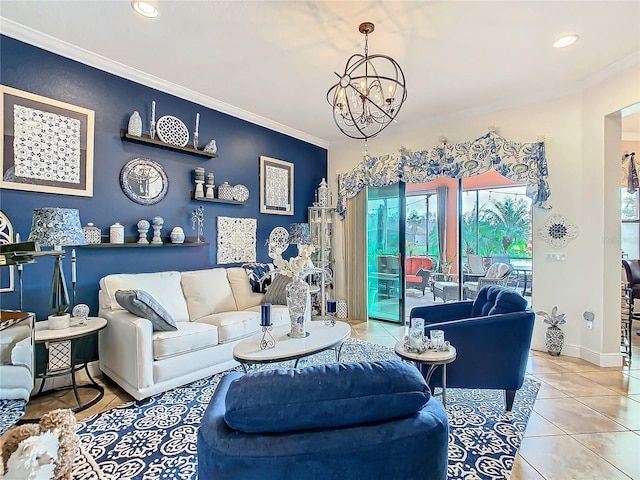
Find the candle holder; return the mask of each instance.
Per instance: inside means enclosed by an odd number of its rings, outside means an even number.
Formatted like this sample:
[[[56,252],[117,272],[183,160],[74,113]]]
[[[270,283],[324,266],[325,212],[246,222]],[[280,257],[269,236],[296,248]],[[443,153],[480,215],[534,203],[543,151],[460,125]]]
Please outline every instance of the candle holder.
[[[271,333],[274,326],[271,325],[267,326],[263,326],[262,329],[263,334],[262,339],[260,343],[260,349],[263,350],[267,349],[274,348],[276,344],[275,340]]]
[[[204,207],[200,206],[192,212],[192,229],[196,229],[197,224],[197,238],[195,243],[202,243],[203,232],[204,214]]]
[[[156,121],[155,117],[156,111],[155,113],[156,107],[156,102],[152,101],[151,117],[150,124],[150,131],[149,135],[151,140],[155,139],[156,129]]]
[[[324,318],[325,325],[333,327],[336,323],[336,316],[337,304],[335,300],[329,299],[327,302],[327,314]]]

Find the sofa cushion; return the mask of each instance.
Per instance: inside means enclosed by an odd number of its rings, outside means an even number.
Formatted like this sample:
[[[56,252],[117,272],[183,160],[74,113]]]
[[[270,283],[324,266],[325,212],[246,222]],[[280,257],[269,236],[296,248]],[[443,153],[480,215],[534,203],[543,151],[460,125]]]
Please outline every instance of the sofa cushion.
[[[422,408],[430,398],[430,392],[423,378],[415,367],[399,361],[382,361],[384,362],[317,365],[299,369],[276,369],[247,374],[233,381],[229,387],[225,402],[226,408],[224,418],[229,427],[246,433],[265,433],[336,427],[383,421],[410,416]]]
[[[218,341],[222,343],[235,340],[258,332],[260,328],[261,314],[257,312],[246,310],[244,311],[235,311],[223,312],[205,316],[197,320],[198,322],[217,326],[218,331]]]
[[[286,305],[286,287],[293,279],[281,274],[276,274],[264,297],[264,303],[268,303],[280,305]]]
[[[204,324],[196,322],[180,322],[176,331],[155,332],[153,335],[153,354],[154,360],[160,360],[217,345],[218,343],[218,335],[216,327],[208,324]]]
[[[151,321],[154,331],[173,331],[177,329],[175,322],[169,313],[158,303],[156,299],[143,290],[118,290],[115,294],[117,302],[128,311],[133,314]]]
[[[114,274],[103,277],[100,281],[100,288],[108,295],[108,301],[101,305],[101,308],[108,308],[112,310],[122,310],[115,297],[115,291],[120,290],[133,290],[137,289],[146,291],[156,299],[171,315],[175,322],[189,321],[189,314],[180,283],[181,272],[171,271],[166,272],[131,274]]]
[[[476,299],[475,299],[472,307],[471,316],[474,317],[491,315],[523,311],[527,308],[527,301],[517,292],[502,286],[483,286],[480,290]]]
[[[245,269],[241,267],[230,267],[226,269],[227,277],[229,283],[236,303],[237,309],[241,311],[258,305],[262,302],[264,295],[259,293],[252,292],[247,274]]]
[[[237,310],[237,308],[233,294],[227,278],[227,273],[225,268],[215,268],[202,270],[182,272],[182,288],[191,320],[194,321],[211,314],[220,312],[233,311]]]
[[[252,263],[246,263],[242,265],[248,276],[251,289],[254,293],[266,293],[267,288],[271,283],[272,277],[268,273],[274,270],[274,263],[258,263],[254,262]]]

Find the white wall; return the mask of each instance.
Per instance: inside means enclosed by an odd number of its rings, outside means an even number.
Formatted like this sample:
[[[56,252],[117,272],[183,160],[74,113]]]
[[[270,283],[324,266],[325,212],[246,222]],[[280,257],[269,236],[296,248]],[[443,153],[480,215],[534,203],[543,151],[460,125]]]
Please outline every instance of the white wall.
[[[561,250],[555,250],[535,234],[533,239],[534,261],[534,293],[532,300],[532,309],[549,311],[555,304],[566,316],[564,354],[580,357],[603,366],[619,365],[620,299],[619,287],[620,271],[619,183],[620,173],[620,147],[619,114],[615,115],[607,121],[608,155],[605,159],[605,116],[640,100],[640,66],[636,66],[582,93],[531,105],[429,126],[401,129],[396,125],[389,126],[386,136],[369,140],[369,154],[375,156],[393,152],[402,146],[412,149],[430,148],[438,144],[438,136],[445,135],[451,144],[473,139],[486,133],[490,125],[496,126],[498,134],[510,140],[521,142],[535,142],[539,135],[544,135],[549,172],[552,211],[534,209],[533,226],[535,231],[553,213],[561,214],[580,228],[580,235]],[[363,141],[355,141],[329,149],[330,188],[336,193],[335,172],[349,170],[362,159]],[[544,351],[544,322],[537,318],[532,347]],[[337,268],[337,298],[345,298],[345,272]],[[343,231],[339,221],[336,229],[338,266],[342,257]],[[585,310],[593,311],[596,317],[594,330],[588,330],[582,316]],[[566,252],[566,262],[555,263],[546,261],[546,253]]]

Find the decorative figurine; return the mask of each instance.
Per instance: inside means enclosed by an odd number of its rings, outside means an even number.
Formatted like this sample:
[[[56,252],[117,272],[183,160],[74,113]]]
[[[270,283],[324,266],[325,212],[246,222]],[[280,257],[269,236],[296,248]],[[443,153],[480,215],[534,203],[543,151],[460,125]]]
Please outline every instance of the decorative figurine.
[[[142,134],[142,121],[138,111],[134,111],[129,120],[128,125],[128,134],[134,136],[140,137]]]
[[[213,199],[214,197],[214,174],[210,172],[207,176],[206,187],[207,187],[205,197],[208,198]]]
[[[148,231],[150,227],[150,223],[147,220],[143,219],[137,223],[137,225],[139,236],[139,240],[136,242],[139,244],[148,244],[149,242],[146,237]]]
[[[152,239],[151,244],[155,244],[155,245],[163,243],[161,237],[161,231],[164,221],[162,217],[157,216],[153,218],[152,222],[154,234]]]
[[[217,149],[216,140],[212,140],[205,146],[204,151],[208,153],[213,154],[217,153]]]
[[[204,167],[195,167],[195,181],[196,185],[195,194],[195,198],[204,198],[204,192],[203,185],[205,180],[204,173]]]
[[[203,232],[204,212],[204,207],[200,206],[192,212],[192,229],[196,229],[197,224],[197,238],[195,243],[202,243]]]

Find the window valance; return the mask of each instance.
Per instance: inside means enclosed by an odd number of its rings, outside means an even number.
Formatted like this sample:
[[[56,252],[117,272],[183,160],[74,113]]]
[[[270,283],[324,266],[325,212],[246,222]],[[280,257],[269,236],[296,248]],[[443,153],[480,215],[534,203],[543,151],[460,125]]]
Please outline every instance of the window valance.
[[[433,149],[412,152],[402,147],[399,152],[378,157],[367,157],[351,171],[338,175],[338,190],[337,211],[343,219],[346,211],[346,200],[354,197],[367,186],[382,187],[400,182],[413,183],[426,183],[442,177],[455,178],[468,178],[493,169],[510,180],[527,183],[526,193],[536,207],[547,208],[546,203],[551,194],[547,180],[548,172],[543,141],[532,143],[522,143],[506,140],[492,131],[477,139],[457,144],[450,144],[445,141]]]

